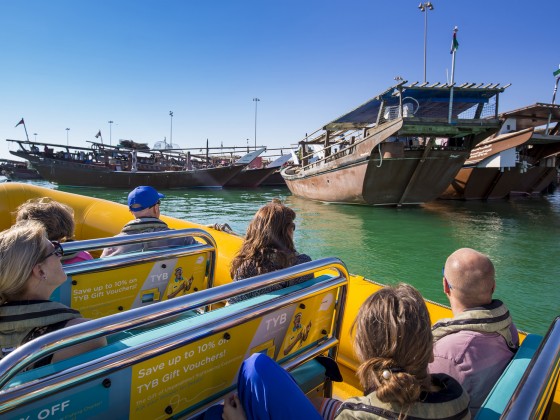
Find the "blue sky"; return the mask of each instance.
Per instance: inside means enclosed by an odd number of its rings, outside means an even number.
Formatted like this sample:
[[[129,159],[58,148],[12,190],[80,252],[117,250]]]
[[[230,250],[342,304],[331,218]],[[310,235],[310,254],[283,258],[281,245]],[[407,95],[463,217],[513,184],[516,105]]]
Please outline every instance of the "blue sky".
[[[286,147],[394,84],[395,75],[410,81],[422,81],[424,68],[424,14],[418,10],[419,1],[405,0],[286,0],[282,1],[262,0],[149,0],[11,1],[0,1],[0,157],[9,158],[10,145],[3,139],[25,139],[23,127],[13,127],[23,116],[31,139],[44,142],[65,144],[67,133],[71,144],[84,146],[101,129],[105,142],[109,142],[109,120],[113,120],[112,143],[124,138],[151,144],[170,135],[170,109],[173,113],[173,142],[183,147],[202,147],[208,138],[211,146],[254,145],[255,103],[252,99],[258,96],[257,143],[271,147]],[[554,80],[552,73],[560,63],[559,32],[560,0],[537,0],[530,2],[495,0],[433,0],[435,9],[428,14],[427,80],[444,82],[451,67],[450,47],[453,27],[459,27],[455,82],[513,83],[500,98],[501,112],[552,99]]]

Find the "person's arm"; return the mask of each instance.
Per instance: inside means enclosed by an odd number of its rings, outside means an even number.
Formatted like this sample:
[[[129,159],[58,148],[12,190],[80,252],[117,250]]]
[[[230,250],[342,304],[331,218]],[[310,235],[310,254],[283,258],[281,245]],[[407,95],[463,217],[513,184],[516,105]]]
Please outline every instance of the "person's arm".
[[[56,352],[53,356],[52,363],[72,357],[82,353],[83,353],[108,345],[105,337],[87,341],[64,349]],[[80,318],[69,320],[65,327],[67,327],[88,321],[90,319]]]
[[[342,401],[332,398],[312,397],[310,400],[315,408],[320,413],[323,420],[334,420],[338,408],[342,405]]]
[[[237,395],[238,394],[233,394],[225,398],[224,403],[224,407],[222,416],[223,420],[246,420],[247,418],[245,412],[241,403]]]
[[[112,255],[114,251],[114,248],[112,247],[107,248],[103,249],[102,253],[100,257],[101,258],[107,257]]]

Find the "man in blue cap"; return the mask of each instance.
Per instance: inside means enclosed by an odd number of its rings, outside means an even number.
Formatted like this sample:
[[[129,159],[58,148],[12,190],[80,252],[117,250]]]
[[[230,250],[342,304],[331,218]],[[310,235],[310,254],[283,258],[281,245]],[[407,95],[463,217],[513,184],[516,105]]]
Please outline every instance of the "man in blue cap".
[[[118,236],[161,231],[170,230],[167,224],[159,219],[160,215],[160,200],[166,196],[157,192],[153,187],[147,186],[139,186],[129,193],[128,198],[128,204],[130,212],[134,215],[135,219],[125,225]],[[178,246],[194,244],[195,240],[191,237],[187,237],[178,239],[154,241],[136,244],[131,244],[106,248],[100,257],[107,257],[125,253],[143,251],[147,250],[172,246]]]

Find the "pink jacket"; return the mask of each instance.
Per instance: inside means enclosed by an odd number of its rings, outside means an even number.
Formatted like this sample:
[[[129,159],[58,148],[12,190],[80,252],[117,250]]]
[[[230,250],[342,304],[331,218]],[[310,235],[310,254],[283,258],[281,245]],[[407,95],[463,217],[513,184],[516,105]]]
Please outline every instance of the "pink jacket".
[[[82,261],[91,260],[94,258],[86,251],[80,251],[69,258],[67,259],[62,258],[62,263],[63,265],[76,263]]]
[[[434,344],[434,360],[429,366],[429,373],[445,373],[456,379],[470,395],[471,400],[470,405],[471,413],[474,417],[490,391],[512,358],[514,354],[509,348],[504,338],[499,333],[484,333],[467,330],[463,330],[443,337]],[[518,346],[518,332],[513,322],[509,327],[515,342]]]

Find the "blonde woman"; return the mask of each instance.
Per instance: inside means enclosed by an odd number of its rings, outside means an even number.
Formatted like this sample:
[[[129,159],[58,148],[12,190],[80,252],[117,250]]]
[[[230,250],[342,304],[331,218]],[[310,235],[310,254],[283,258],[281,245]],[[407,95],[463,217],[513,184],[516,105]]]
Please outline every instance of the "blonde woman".
[[[61,260],[63,253],[59,243],[49,241],[43,225],[37,221],[29,220],[18,224],[0,233],[0,356],[2,358],[18,347],[40,336],[59,329],[86,321],[78,312],[59,303],[48,300],[54,290],[62,284],[67,278],[62,267]],[[76,345],[58,352],[35,363],[34,367],[45,365],[104,345],[104,338]]]
[[[385,287],[368,298],[361,307],[353,327],[355,333],[354,348],[360,364],[357,375],[364,390],[364,396],[355,397],[343,402],[326,398],[317,410],[307,399],[289,375],[265,354],[254,354],[242,364],[238,380],[238,395],[226,399],[223,412],[223,419],[260,419],[301,418],[306,420],[332,418],[339,420],[352,419],[407,419],[470,419],[469,397],[458,382],[446,374],[428,374],[428,365],[432,358],[432,336],[428,311],[419,292],[410,285],[403,284],[393,287]]]
[[[41,222],[45,227],[48,239],[52,241],[63,242],[73,241],[75,225],[73,217],[74,212],[72,208],[47,197],[36,199],[30,199],[18,207],[16,221],[19,222],[26,220],[35,220]],[[62,258],[62,264],[70,264],[81,261],[90,260],[93,258],[88,252],[84,251],[64,255]]]

